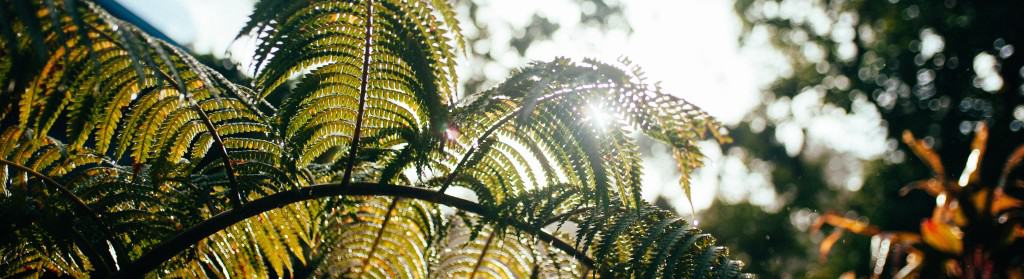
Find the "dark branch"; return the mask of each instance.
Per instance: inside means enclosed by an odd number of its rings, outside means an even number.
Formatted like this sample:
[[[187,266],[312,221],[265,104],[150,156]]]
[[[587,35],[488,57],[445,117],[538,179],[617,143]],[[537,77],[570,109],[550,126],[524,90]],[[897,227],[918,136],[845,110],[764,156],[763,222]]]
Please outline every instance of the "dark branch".
[[[487,219],[500,221],[526,233],[534,235],[541,241],[565,252],[587,266],[593,268],[595,261],[571,245],[543,230],[520,221],[502,218],[484,206],[471,201],[443,194],[426,188],[370,183],[354,183],[350,184],[337,183],[311,186],[277,193],[258,199],[212,217],[157,245],[120,271],[112,275],[112,278],[142,278],[146,273],[207,237],[243,220],[268,211],[298,202],[334,196],[384,196],[416,199],[449,206],[461,210],[479,215]]]

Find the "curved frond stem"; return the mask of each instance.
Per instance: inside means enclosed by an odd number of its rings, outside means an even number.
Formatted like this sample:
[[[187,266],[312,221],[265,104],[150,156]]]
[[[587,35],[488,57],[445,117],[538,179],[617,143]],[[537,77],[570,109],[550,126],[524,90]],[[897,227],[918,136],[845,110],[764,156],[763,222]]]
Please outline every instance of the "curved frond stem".
[[[400,199],[396,197],[392,199],[391,203],[389,205],[384,218],[367,255],[363,261],[363,267],[369,266],[369,263],[377,249],[390,221],[394,211]]]
[[[94,244],[93,246],[80,231],[75,229],[70,229],[68,234],[72,240],[79,248],[89,261],[93,261],[97,262],[97,269],[92,271],[100,275],[110,274],[111,271],[115,270],[111,258],[107,258],[108,254],[105,254],[98,251]],[[54,231],[49,233],[55,233]]]
[[[541,225],[546,226],[558,222],[564,221],[569,218],[575,215],[596,209],[593,207],[580,207],[560,214],[552,217],[544,221]]]
[[[439,188],[438,192],[444,193],[454,180],[460,171],[479,148],[475,145],[468,150],[466,152],[457,164],[455,168],[449,173],[441,187]],[[518,112],[522,110],[522,106],[520,108],[498,120],[485,131],[480,137],[476,139],[476,142],[481,142],[489,137],[499,128],[514,117]]]
[[[583,272],[581,274],[580,278],[582,279],[586,279],[589,273],[593,272],[592,271],[589,267],[584,267]]]
[[[529,278],[533,279],[534,278],[539,278],[540,272],[541,272],[540,261],[538,254],[538,253],[535,248],[535,250],[531,252],[531,257],[533,261],[532,265],[531,266],[531,273]],[[535,245],[540,243],[536,239],[534,242]]]
[[[341,196],[386,196],[400,198],[416,199],[452,207],[464,211],[476,214],[484,218],[497,219],[523,232],[536,236],[539,240],[565,252],[586,266],[594,269],[595,261],[572,245],[537,227],[519,221],[499,217],[498,214],[480,204],[425,188],[374,183],[330,183],[311,186],[280,192],[260,198],[214,216],[183,231],[177,235],[154,246],[135,261],[128,264],[121,270],[111,276],[113,278],[139,278],[168,260],[204,239],[250,217],[294,203],[328,197]]]
[[[0,159],[0,163],[10,166],[35,176],[56,188],[60,193],[66,196],[74,202],[78,206],[82,207],[90,213],[89,215],[98,217],[98,215],[89,208],[82,199],[78,197],[72,192],[54,179],[44,174],[38,172],[26,166],[10,161],[4,159]]]
[[[492,231],[487,240],[486,241],[485,245],[482,249],[473,269],[468,278],[476,278],[476,275],[484,260],[492,244],[497,233]]]
[[[230,198],[234,206],[240,206],[242,203],[242,197],[239,188],[240,186],[237,180],[232,162],[226,147],[220,134],[216,131],[216,127],[206,112],[202,110],[196,102],[191,101],[193,108],[198,114],[203,121],[204,125],[212,137],[223,160],[226,175],[231,185],[230,192],[231,190]]]
[[[454,180],[460,171],[478,149],[475,145],[465,153],[456,166],[448,175],[444,183],[438,191],[444,193]],[[486,130],[475,141],[480,142],[488,138],[501,127],[518,115],[522,113],[526,107],[522,106],[509,113],[494,123]],[[548,95],[537,98],[536,103],[541,103],[545,101],[557,98],[563,95],[579,91],[573,90],[561,90]]]
[[[63,195],[72,201],[79,212],[83,215],[89,216],[98,227],[106,240],[113,240],[112,235],[110,231],[110,227],[105,224],[97,213],[80,198],[67,188],[52,178],[46,175],[36,171],[26,166],[4,159],[0,159],[0,163],[4,164],[23,171],[44,181],[44,185],[50,185]],[[114,270],[114,264],[115,260],[112,255],[98,252],[96,254],[100,255],[103,267],[109,270]],[[85,249],[95,250],[95,247],[82,247]]]
[[[360,93],[358,107],[356,115],[354,131],[349,149],[348,162],[342,179],[343,183],[349,183],[357,159],[357,150],[361,135],[362,125],[366,104],[366,100],[368,93],[370,64],[371,60],[371,49],[373,29],[373,0],[367,0],[365,32],[362,65],[362,71],[360,79]]]
[[[193,110],[197,112],[203,122],[205,127],[210,134],[218,148],[219,153],[224,164],[225,169],[225,173],[231,185],[230,190],[230,199],[235,207],[240,206],[242,198],[239,189],[239,185],[235,173],[234,168],[226,147],[220,134],[216,131],[216,127],[208,115],[190,95],[186,86],[175,69],[173,64],[162,49],[163,45],[155,45],[154,47],[164,61],[168,66],[174,79],[168,81],[175,85],[180,93],[188,99],[191,105]],[[197,71],[197,75],[205,74]],[[213,86],[209,84],[205,86]]]

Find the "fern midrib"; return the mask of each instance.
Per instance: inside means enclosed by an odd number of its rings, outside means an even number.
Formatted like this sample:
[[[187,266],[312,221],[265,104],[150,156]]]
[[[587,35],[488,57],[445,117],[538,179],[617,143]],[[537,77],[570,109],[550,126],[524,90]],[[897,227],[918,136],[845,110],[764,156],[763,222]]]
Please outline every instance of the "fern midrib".
[[[448,175],[444,183],[438,191],[443,194],[454,181],[460,170],[462,170],[478,149],[478,145],[475,145],[468,149],[452,171]],[[514,117],[519,110],[518,109],[503,117],[492,125],[479,137],[474,142],[483,142],[488,138],[498,129]]]
[[[476,278],[476,275],[481,267],[486,257],[486,256],[492,245],[497,232],[492,231],[488,237],[482,250],[481,251],[479,256],[469,277],[467,277],[471,279]]]
[[[187,92],[186,86],[182,82],[173,65],[168,65],[179,84],[180,89],[189,101],[195,111],[196,110],[202,120],[204,125],[213,138],[218,147],[219,154],[223,162],[225,170],[224,171],[230,183],[230,198],[234,206],[240,206],[244,198],[240,191],[240,185],[236,176],[234,165],[223,139],[210,117],[205,111]],[[171,50],[181,59],[184,64],[189,66],[194,69],[199,69],[195,73],[202,83],[216,100],[222,100],[216,92],[217,89],[202,70],[204,66],[200,65],[189,56],[187,54],[181,53],[180,49],[171,46]],[[158,52],[163,56],[161,49],[157,48]],[[166,46],[166,43],[161,44]]]
[[[369,263],[372,259],[374,255],[377,250],[390,222],[398,203],[401,198],[394,197],[388,207],[383,220],[380,227],[368,252],[366,257],[363,259],[361,272],[365,273],[369,267]]]
[[[368,0],[366,10],[367,14],[366,17],[363,59],[362,71],[360,79],[360,92],[359,101],[354,130],[349,150],[348,161],[343,177],[342,182],[346,184],[350,182],[353,170],[355,166],[357,158],[357,149],[360,141],[363,118],[365,110],[369,82],[369,73],[371,58],[372,39],[373,29],[374,1]]]
[[[508,113],[489,127],[477,140],[477,142],[481,142],[489,137],[506,123],[527,109],[524,105]],[[439,192],[444,193],[450,186],[459,172],[478,149],[475,145],[466,152],[446,179]],[[535,106],[543,102],[558,98],[573,93],[579,93],[583,90],[562,89],[564,90],[557,90],[549,94],[540,97],[535,100]],[[608,84],[603,84],[599,83],[598,86],[610,85],[614,85],[614,83]]]
[[[235,175],[233,164],[223,140],[209,116],[192,97],[189,93],[187,87],[177,71],[176,67],[170,59],[168,55],[162,49],[163,45],[154,45],[155,50],[171,72],[171,76],[174,80],[168,80],[175,85],[180,93],[187,99],[190,104],[192,109],[197,112],[207,130],[211,135],[218,148],[219,153],[224,164],[225,169],[224,171],[231,185],[229,197],[235,207],[240,206],[242,197],[239,190],[239,184]],[[212,86],[205,81],[203,81],[204,86]],[[161,72],[165,78],[170,78]],[[195,73],[200,76],[203,73]],[[190,64],[186,61],[186,65]]]

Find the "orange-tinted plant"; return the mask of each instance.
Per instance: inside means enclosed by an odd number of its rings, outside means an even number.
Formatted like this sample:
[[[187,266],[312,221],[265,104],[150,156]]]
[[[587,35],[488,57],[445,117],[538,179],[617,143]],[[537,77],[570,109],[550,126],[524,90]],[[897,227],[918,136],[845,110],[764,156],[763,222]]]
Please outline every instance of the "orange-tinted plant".
[[[902,141],[935,173],[933,177],[911,183],[900,190],[901,196],[916,190],[923,191],[935,198],[936,204],[930,217],[920,221],[920,231],[887,231],[862,221],[832,213],[826,213],[818,219],[812,228],[812,232],[818,232],[825,224],[835,228],[830,235],[820,242],[819,251],[821,259],[825,260],[830,250],[845,232],[871,236],[870,276],[875,279],[888,274],[895,278],[918,278],[923,268],[937,268],[924,266],[925,260],[940,263],[938,274],[949,277],[978,278],[1021,278],[1020,260],[1013,251],[1022,244],[1021,239],[1024,235],[1022,200],[1007,192],[1019,192],[1024,186],[1024,180],[1013,177],[1024,155],[1024,146],[1019,147],[1008,157],[997,185],[985,185],[980,182],[981,159],[984,154],[988,133],[985,125],[980,125],[975,133],[968,159],[961,175],[955,181],[948,176],[937,153],[923,140],[915,138],[911,132],[905,130]]]

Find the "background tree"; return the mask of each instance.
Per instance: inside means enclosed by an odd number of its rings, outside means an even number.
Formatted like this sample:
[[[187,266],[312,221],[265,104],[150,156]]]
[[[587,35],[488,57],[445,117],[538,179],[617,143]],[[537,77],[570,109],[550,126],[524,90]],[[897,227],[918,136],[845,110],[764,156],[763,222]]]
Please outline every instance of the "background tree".
[[[525,59],[527,51],[538,42],[549,41],[555,33],[564,28],[550,19],[536,12],[531,14],[525,26],[514,26],[510,23],[494,18],[481,16],[481,9],[492,9],[493,1],[481,1],[459,0],[454,3],[455,9],[468,11],[462,15],[466,20],[461,22],[466,34],[466,58],[469,68],[463,79],[463,92],[475,92],[494,85],[495,81],[485,73],[487,67],[505,68],[508,61],[499,61],[499,57],[516,57],[518,61]],[[617,31],[632,32],[625,14],[623,4],[616,1],[594,0],[573,0],[573,8],[577,8],[580,15],[580,24],[575,28],[586,29],[596,29],[602,32]],[[492,29],[508,29],[514,33],[509,42],[500,41],[491,34]],[[497,49],[483,46],[509,43],[510,50]],[[513,69],[502,69],[507,72]]]
[[[901,195],[899,190],[911,182],[933,176],[926,163],[917,161],[898,140],[907,129],[937,151],[948,179],[957,180],[972,150],[970,142],[979,123],[987,123],[990,129],[978,180],[983,189],[995,187],[1008,156],[1021,142],[1022,118],[1022,56],[1014,52],[1024,41],[1016,26],[1021,26],[1024,8],[1016,1],[736,1],[736,12],[745,20],[745,41],[765,34],[789,61],[790,71],[769,88],[764,104],[749,115],[746,122],[733,129],[736,148],[742,148],[745,160],[769,162],[772,186],[786,199],[778,212],[738,209],[718,203],[702,219],[724,221],[706,224],[710,232],[725,233],[735,224],[767,219],[788,220],[790,224],[757,226],[759,233],[727,238],[726,244],[737,248],[750,256],[772,254],[774,259],[752,262],[751,271],[793,276],[832,278],[851,270],[861,275],[871,274],[868,237],[846,236],[833,248],[825,265],[816,264],[817,243],[825,236],[821,232],[811,235],[811,241],[776,237],[805,231],[813,218],[830,211],[874,224],[887,231],[918,231],[920,221],[930,216],[936,200],[920,190]],[[809,125],[804,116],[829,117],[838,112],[856,117],[878,117],[887,136],[886,151],[877,158],[862,158],[815,135],[820,127]],[[865,178],[859,191],[846,190],[829,179],[856,171],[860,170]],[[794,130],[803,144],[780,141]],[[768,236],[774,239],[773,245],[750,245]],[[964,239],[965,248],[984,241],[979,239]],[[1020,254],[1006,259],[1011,265],[1019,265]],[[841,127],[831,130],[841,134],[854,132]]]

